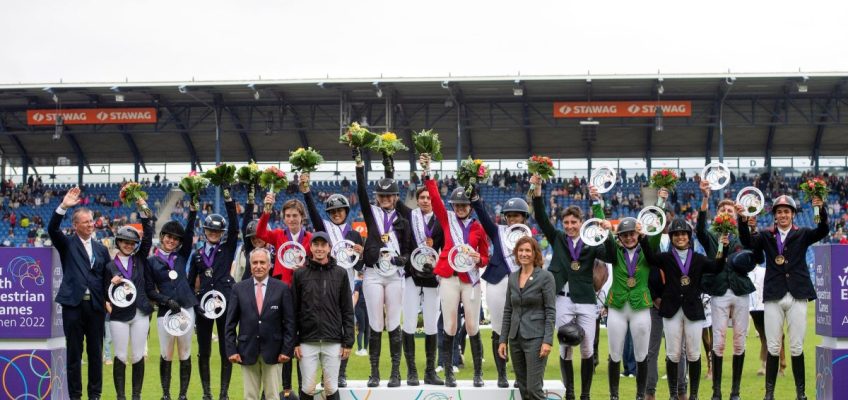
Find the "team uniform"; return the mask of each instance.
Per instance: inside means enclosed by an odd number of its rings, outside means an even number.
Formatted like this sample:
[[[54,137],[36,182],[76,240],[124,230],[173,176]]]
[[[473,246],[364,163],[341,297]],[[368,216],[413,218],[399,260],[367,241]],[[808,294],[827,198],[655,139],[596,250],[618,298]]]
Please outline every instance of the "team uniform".
[[[583,339],[580,344],[581,368],[581,398],[588,398],[594,371],[594,340],[598,312],[593,282],[594,263],[596,259],[605,259],[607,246],[585,246],[581,239],[568,237],[565,232],[556,230],[549,220],[542,197],[533,197],[533,207],[536,220],[541,230],[553,248],[553,255],[548,269],[553,275],[555,279],[557,317],[556,328],[577,319],[577,323],[584,331]],[[572,348],[568,346],[560,346],[560,370],[567,394],[573,396],[574,384],[572,358]],[[603,217],[603,211],[600,202],[593,205],[593,214]]]
[[[461,300],[463,305],[465,326],[471,346],[474,369],[473,383],[475,387],[483,386],[482,371],[482,343],[479,334],[479,323],[481,300],[480,275],[479,269],[485,267],[489,260],[488,240],[481,224],[469,216],[462,221],[453,211],[447,210],[434,180],[425,176],[425,184],[430,195],[435,215],[441,226],[446,228],[445,243],[434,271],[440,278],[440,291],[445,337],[443,343],[445,358],[445,385],[451,387],[456,386],[452,365],[454,347],[453,340],[458,328],[458,308]],[[457,273],[449,266],[448,255],[452,248],[460,244],[468,244],[479,254],[480,258],[475,267],[468,272]],[[462,188],[457,188],[451,195],[451,202],[469,204],[470,201]]]

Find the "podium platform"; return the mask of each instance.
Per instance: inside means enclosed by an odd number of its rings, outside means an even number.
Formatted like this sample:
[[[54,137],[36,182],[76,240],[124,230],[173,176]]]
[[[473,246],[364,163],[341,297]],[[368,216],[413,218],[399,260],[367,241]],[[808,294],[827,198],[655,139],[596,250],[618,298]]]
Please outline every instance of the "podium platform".
[[[510,381],[510,388],[498,388],[496,380],[486,380],[484,387],[479,388],[473,387],[471,380],[457,380],[457,387],[453,388],[433,385],[407,386],[403,379],[401,387],[391,388],[386,387],[387,380],[383,379],[380,387],[368,388],[365,380],[348,381],[348,387],[339,389],[341,399],[346,400],[514,400],[521,399],[518,389],[511,386],[514,381]],[[553,380],[546,380],[544,386],[547,399],[562,399],[564,395],[564,387],[561,381]],[[319,393],[315,398],[323,398],[323,393]]]

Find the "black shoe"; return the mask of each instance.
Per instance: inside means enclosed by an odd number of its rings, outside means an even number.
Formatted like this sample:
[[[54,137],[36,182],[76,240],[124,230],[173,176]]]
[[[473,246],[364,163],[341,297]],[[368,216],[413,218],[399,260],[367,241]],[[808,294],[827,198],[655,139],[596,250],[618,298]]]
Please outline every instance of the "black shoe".
[[[807,400],[805,393],[805,370],[804,357],[803,353],[797,356],[792,356],[791,359],[793,374],[794,379],[796,388],[796,400]]]
[[[647,358],[641,362],[637,362],[636,385],[637,383],[636,392],[636,396],[637,400],[642,400],[645,398],[645,394],[647,386],[647,377],[648,363]]]
[[[740,393],[741,378],[744,364],[745,353],[738,355],[734,355],[732,359],[732,383],[731,387],[730,400],[741,400]]]
[[[445,357],[445,363],[444,367],[445,375],[445,379],[444,379],[446,387],[456,387],[457,385],[454,375],[452,362],[455,345],[454,347],[453,343],[454,337],[449,335],[445,334],[443,340],[442,351]]]
[[[608,375],[610,395],[610,400],[619,400],[619,392],[620,370],[620,362],[615,362],[609,359],[608,364]]]
[[[581,360],[581,393],[580,400],[589,400],[594,371],[594,358],[586,358]]]
[[[283,399],[288,400],[300,400],[300,399],[295,391],[290,390],[288,394],[286,395],[284,390],[282,397],[281,395],[282,400]],[[299,393],[303,394],[303,391]],[[311,398],[311,396],[308,397]]]
[[[666,370],[668,386],[669,386],[670,399],[674,400],[678,399],[678,363],[672,362],[667,356],[666,361]]]
[[[187,393],[189,386],[192,366],[190,358],[185,360],[180,360],[180,370],[179,368],[180,385],[179,400],[186,400]]]
[[[313,400],[314,396],[306,394],[301,389],[300,394],[300,399],[307,400]],[[286,397],[283,398],[286,399],[292,400],[293,399],[293,395],[296,399],[296,396],[294,396],[294,392],[290,392],[290,395]]]
[[[482,375],[482,358],[483,354],[481,337],[479,331],[476,335],[468,337],[469,339],[472,355],[474,371],[473,380],[473,387],[483,387],[484,383]]]
[[[389,332],[390,355],[391,363],[391,373],[387,387],[400,387],[400,372],[399,368],[400,364],[402,343],[402,337],[401,328],[399,327],[394,330]]]
[[[701,367],[701,360],[699,356],[699,360],[688,362],[688,371],[690,383],[689,400],[697,400],[698,396],[700,379]]]
[[[379,361],[382,343],[382,331],[379,332],[372,330],[369,336],[369,358],[371,373],[367,382],[367,387],[375,387],[379,386],[380,380]]]
[[[227,359],[223,359],[221,366],[221,388],[219,394],[219,400],[229,400],[228,394],[228,390],[231,378],[232,372],[232,363]]]
[[[116,357],[115,356],[113,366],[113,380],[116,392],[116,400],[126,400],[125,393],[126,369],[126,364]]]
[[[201,385],[203,393],[202,400],[212,400],[211,389],[210,361],[210,357],[198,357],[198,368],[201,381]]]
[[[141,400],[141,393],[143,386],[144,375],[145,369],[145,361],[142,357],[142,359],[132,365],[132,400]]]
[[[343,388],[347,387],[346,374],[346,370],[348,362],[348,359],[345,359],[341,360],[340,365],[337,385],[339,388]]]
[[[506,360],[502,359],[498,354],[499,342],[500,337],[497,333],[493,331],[492,334],[492,351],[498,376],[497,381],[497,386],[500,388],[508,388],[509,384],[507,379],[506,368]]]
[[[712,386],[713,392],[711,400],[722,400],[721,385],[722,375],[722,371],[723,357],[718,356],[715,352],[710,352],[712,360],[713,372]]]
[[[171,368],[172,362],[160,357],[160,366],[159,371],[162,390],[162,396],[160,400],[171,400],[170,394],[171,374],[172,369]]]
[[[566,360],[561,357],[558,357],[562,382],[565,388],[564,400],[574,400],[575,398],[573,365],[571,360]]]
[[[778,370],[780,361],[779,356],[773,356],[770,354],[768,354],[766,360],[766,369],[765,392],[764,400],[774,400],[774,393]]]
[[[425,343],[426,363],[424,381],[425,384],[436,385],[444,385],[444,381],[438,376],[435,370],[437,339],[437,335],[427,335],[425,338]]]
[[[402,333],[403,351],[407,367],[407,386],[416,386],[420,385],[415,360],[415,334]]]

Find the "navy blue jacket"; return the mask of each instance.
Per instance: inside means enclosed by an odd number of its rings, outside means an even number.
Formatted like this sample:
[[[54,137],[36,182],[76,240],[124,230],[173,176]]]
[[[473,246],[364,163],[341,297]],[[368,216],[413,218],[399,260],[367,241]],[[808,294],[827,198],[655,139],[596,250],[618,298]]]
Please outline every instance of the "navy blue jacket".
[[[237,223],[238,219],[234,201],[226,201],[225,205],[228,217],[228,226],[226,234],[217,250],[212,268],[212,277],[207,276],[202,253],[206,248],[198,249],[192,259],[188,275],[189,283],[194,286],[199,276],[199,287],[195,287],[198,300],[204,294],[212,290],[216,290],[222,293],[228,299],[233,286],[234,280],[230,274],[231,265],[234,259],[238,242],[239,227]]]
[[[91,244],[94,260],[93,265],[80,238],[75,234],[68,236],[61,232],[60,226],[64,216],[59,214],[54,211],[48,225],[48,233],[53,245],[59,253],[63,272],[62,281],[55,299],[56,302],[64,306],[79,307],[87,288],[90,293],[92,306],[94,310],[105,313],[105,307],[106,297],[103,282],[107,275],[106,266],[110,259],[108,249],[92,237]]]
[[[175,270],[178,274],[177,280],[171,280],[169,276],[170,268],[166,262],[161,259],[155,254],[148,258],[145,281],[147,288],[146,292],[150,300],[159,305],[159,315],[163,316],[169,309],[165,303],[170,299],[177,301],[182,308],[190,308],[195,306],[198,302],[186,276],[185,266],[191,253],[194,234],[194,228],[197,211],[191,211],[187,220],[181,246],[178,250],[174,262]]]
[[[260,357],[267,364],[277,364],[280,353],[291,357],[293,350],[295,326],[291,293],[288,285],[277,279],[268,279],[261,313],[258,312],[255,294],[255,282],[252,278],[241,281],[234,285],[227,309],[225,336],[227,357],[239,353],[243,365],[254,365]]]
[[[112,304],[112,312],[109,320],[126,322],[132,320],[135,316],[137,308],[143,315],[148,315],[152,313],[153,309],[151,305],[146,292],[148,288],[145,281],[147,257],[152,246],[152,241],[155,219],[141,218],[141,222],[143,229],[143,233],[142,240],[136,253],[130,257],[133,261],[133,269],[130,279],[136,287],[137,294],[134,303],[127,307],[123,308]],[[106,288],[108,289],[110,279],[114,276],[119,276],[124,277],[121,271],[115,262],[113,257],[107,265],[108,270]]]
[[[483,201],[481,197],[478,200],[470,202],[482,226],[492,242],[492,253],[487,268],[480,278],[491,284],[496,284],[509,275],[511,271],[507,262],[503,256],[503,249],[498,227],[487,212]]]

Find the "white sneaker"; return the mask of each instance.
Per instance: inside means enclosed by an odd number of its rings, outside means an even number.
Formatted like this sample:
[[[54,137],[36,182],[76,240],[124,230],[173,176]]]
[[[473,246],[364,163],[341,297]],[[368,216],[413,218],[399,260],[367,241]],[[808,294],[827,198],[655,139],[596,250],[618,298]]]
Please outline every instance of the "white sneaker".
[[[453,366],[452,369],[454,373],[458,373],[459,371],[459,370],[457,366]]]
[[[438,372],[442,372],[444,370],[442,366],[440,365],[436,367],[435,371],[438,373]]]

